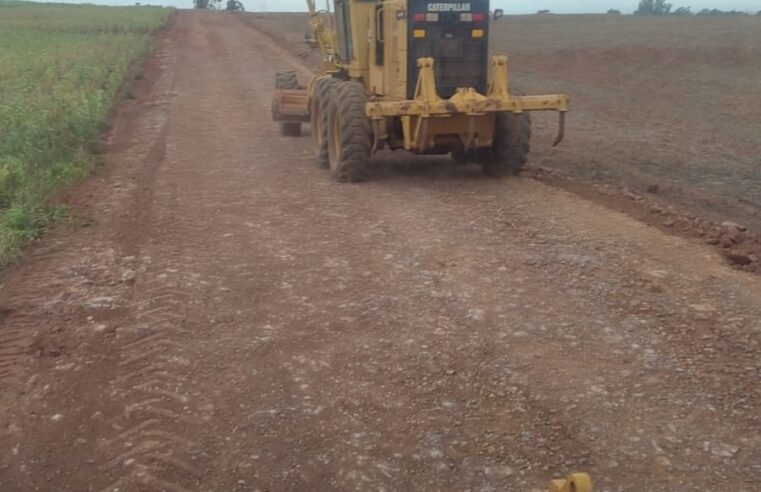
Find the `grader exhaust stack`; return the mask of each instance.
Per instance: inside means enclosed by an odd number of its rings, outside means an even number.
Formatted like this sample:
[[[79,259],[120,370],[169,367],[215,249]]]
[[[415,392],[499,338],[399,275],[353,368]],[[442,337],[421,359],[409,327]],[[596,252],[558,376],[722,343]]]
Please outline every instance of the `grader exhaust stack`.
[[[280,72],[273,104],[273,120],[280,122],[283,134],[296,135],[302,122],[312,123],[318,164],[331,170],[339,181],[358,181],[364,178],[366,164],[372,153],[384,148],[422,154],[450,154],[457,162],[478,162],[488,175],[517,174],[527,162],[531,136],[531,111],[555,111],[559,113],[559,128],[553,146],[563,141],[569,101],[565,95],[522,96],[510,92],[507,56],[489,56],[488,44],[491,16],[488,0],[453,1],[401,0],[327,0],[325,10],[318,10],[314,0],[307,0],[314,37],[323,54],[323,72],[314,77],[305,88],[299,88],[292,73]]]

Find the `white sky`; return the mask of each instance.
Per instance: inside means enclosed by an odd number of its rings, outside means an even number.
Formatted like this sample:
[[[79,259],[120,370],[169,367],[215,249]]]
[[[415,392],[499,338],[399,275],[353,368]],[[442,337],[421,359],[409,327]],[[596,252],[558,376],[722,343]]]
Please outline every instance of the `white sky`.
[[[549,9],[553,12],[562,13],[582,13],[605,12],[613,7],[625,13],[629,13],[636,9],[639,0],[579,0],[575,1],[563,0],[492,0],[491,4],[492,8],[502,8],[509,14],[534,13],[538,10]],[[722,10],[746,10],[754,13],[761,9],[761,0],[669,0],[675,7],[684,6],[691,6],[694,12],[704,8],[718,8]],[[305,0],[243,0],[248,10],[289,11],[298,11],[305,10]],[[325,0],[317,0],[321,2]]]
[[[619,9],[624,13],[631,13],[637,6],[639,0],[492,0],[491,8],[503,8],[507,14],[517,14],[534,13],[538,10],[548,9],[556,13],[595,13],[604,12],[611,8]],[[690,6],[694,12],[704,8],[717,8],[723,10],[743,10],[753,13],[761,10],[761,0],[669,0],[676,8],[680,6]],[[242,0],[248,11],[306,11],[305,0]],[[151,4],[171,5],[182,8],[190,8],[193,0],[142,0],[142,3]],[[138,0],[87,0],[92,3],[107,5],[132,5]],[[83,3],[77,0],[57,0],[69,3]],[[318,0],[319,4],[325,0]]]

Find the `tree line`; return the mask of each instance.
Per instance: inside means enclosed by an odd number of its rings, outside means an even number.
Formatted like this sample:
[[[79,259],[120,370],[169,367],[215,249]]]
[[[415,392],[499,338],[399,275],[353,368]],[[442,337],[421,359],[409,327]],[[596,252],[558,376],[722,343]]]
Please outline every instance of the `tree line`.
[[[693,13],[691,7],[679,7],[673,10],[673,5],[665,0],[640,0],[638,8],[634,13],[636,15],[672,15],[681,16],[698,15],[702,16],[709,15],[750,15],[746,12],[734,10],[726,11],[718,9],[703,9],[697,12]],[[757,15],[761,15],[760,10]]]

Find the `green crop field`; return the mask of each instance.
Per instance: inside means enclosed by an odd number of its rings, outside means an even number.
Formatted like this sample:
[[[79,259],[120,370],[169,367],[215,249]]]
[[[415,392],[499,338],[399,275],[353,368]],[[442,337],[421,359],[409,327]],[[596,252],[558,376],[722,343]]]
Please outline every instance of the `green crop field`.
[[[90,172],[97,161],[86,151],[104,129],[117,92],[132,61],[147,53],[151,45],[153,32],[166,21],[170,10],[150,7],[106,7],[4,2],[0,0],[0,268],[13,259],[23,242],[42,232],[59,212],[48,199],[57,189]]]

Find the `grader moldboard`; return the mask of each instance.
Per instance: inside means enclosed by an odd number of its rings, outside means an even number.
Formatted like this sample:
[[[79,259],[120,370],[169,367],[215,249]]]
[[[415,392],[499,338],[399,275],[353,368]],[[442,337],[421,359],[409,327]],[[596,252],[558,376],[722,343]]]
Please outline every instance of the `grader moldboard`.
[[[280,123],[283,135],[299,136],[302,123],[311,122],[318,165],[330,169],[338,181],[362,181],[371,155],[380,149],[403,150],[418,154],[450,154],[459,163],[478,162],[487,174],[496,176],[516,174],[524,167],[530,150],[531,128],[530,111],[558,111],[561,118],[555,146],[563,139],[568,99],[565,95],[520,96],[510,92],[506,56],[498,55],[488,58],[489,22],[502,16],[501,9],[490,13],[489,0],[453,1],[416,0],[325,0],[325,10],[318,10],[314,0],[307,0],[314,40],[324,56],[322,72],[310,80],[306,88],[300,87],[293,71],[278,72],[272,108],[273,119]]]

